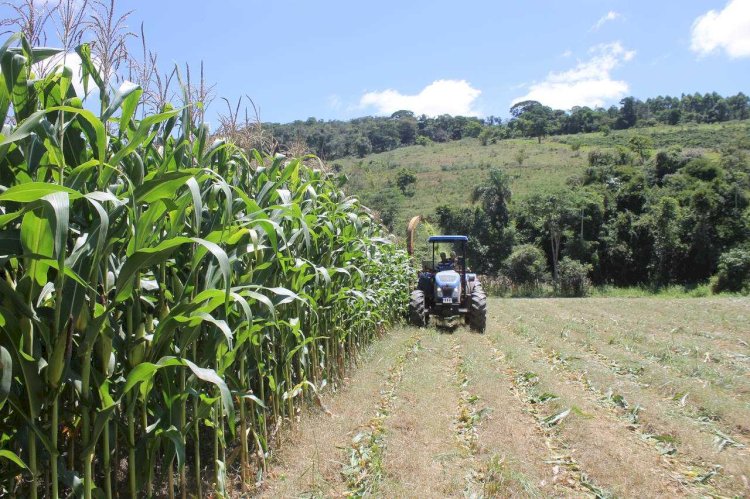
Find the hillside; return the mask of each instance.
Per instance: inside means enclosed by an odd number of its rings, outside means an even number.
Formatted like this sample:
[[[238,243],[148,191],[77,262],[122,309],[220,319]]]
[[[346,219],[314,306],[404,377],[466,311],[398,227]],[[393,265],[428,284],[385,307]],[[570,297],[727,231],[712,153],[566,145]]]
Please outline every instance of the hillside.
[[[446,204],[454,207],[469,206],[472,189],[487,180],[491,167],[497,167],[510,176],[513,198],[516,202],[534,193],[547,191],[564,185],[567,180],[586,171],[588,153],[595,149],[613,149],[619,146],[626,146],[631,137],[638,135],[649,137],[653,142],[654,150],[677,146],[715,157],[721,147],[737,144],[744,149],[750,149],[750,120],[712,124],[692,124],[629,129],[585,134],[561,135],[548,138],[539,143],[534,139],[507,139],[483,146],[477,138],[467,138],[457,141],[410,146],[361,158],[349,157],[340,159],[332,163],[335,168],[340,168],[349,178],[347,189],[351,193],[359,196],[365,204],[379,210],[382,217],[397,235],[402,235],[409,217],[418,214],[432,216],[436,207]],[[398,173],[404,169],[411,172],[416,176],[416,183],[403,194],[397,185]]]

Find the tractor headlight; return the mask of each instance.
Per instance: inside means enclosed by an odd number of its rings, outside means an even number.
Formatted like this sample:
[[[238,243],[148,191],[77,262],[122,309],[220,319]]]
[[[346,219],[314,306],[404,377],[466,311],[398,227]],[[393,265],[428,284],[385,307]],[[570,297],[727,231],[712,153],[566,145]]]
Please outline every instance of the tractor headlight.
[[[438,287],[436,289],[436,296],[438,297],[442,297],[443,295],[443,293],[442,288]]]
[[[455,298],[459,298],[460,291],[458,286],[454,288],[452,292],[452,297]]]

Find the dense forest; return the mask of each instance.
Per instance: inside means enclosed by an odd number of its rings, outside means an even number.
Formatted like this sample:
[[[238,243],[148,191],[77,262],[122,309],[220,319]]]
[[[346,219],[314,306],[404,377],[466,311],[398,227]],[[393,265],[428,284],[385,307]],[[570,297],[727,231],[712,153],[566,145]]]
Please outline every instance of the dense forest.
[[[270,123],[262,124],[267,132],[275,138],[284,150],[298,145],[299,149],[308,150],[327,161],[347,156],[363,157],[369,154],[382,152],[405,146],[457,140],[467,137],[478,137],[483,145],[507,138],[534,137],[541,141],[544,136],[594,132],[653,126],[660,124],[713,123],[750,118],[750,97],[740,92],[735,96],[724,97],[715,92],[703,94],[684,94],[680,97],[661,96],[644,100],[626,96],[618,105],[607,108],[574,107],[571,111],[555,110],[536,101],[519,102],[510,109],[511,118],[505,120],[492,116],[483,119],[472,117],[442,115],[437,117],[417,116],[409,110],[398,111],[387,117],[366,117],[345,121],[325,121],[311,118],[286,124]]]
[[[750,167],[745,150],[734,146],[724,147],[716,157],[674,147],[667,150],[653,151],[647,137],[635,135],[628,148],[620,147],[609,150],[592,149],[588,155],[588,167],[584,174],[570,179],[568,185],[551,192],[533,194],[517,203],[513,202],[509,179],[501,170],[492,170],[489,182],[477,186],[473,193],[474,207],[458,208],[440,206],[435,218],[447,233],[468,233],[472,237],[471,258],[480,272],[504,276],[514,284],[537,286],[545,281],[568,286],[572,294],[579,294],[581,285],[589,278],[595,283],[620,286],[643,285],[658,287],[674,284],[697,284],[711,280],[714,291],[741,291],[750,285]]]

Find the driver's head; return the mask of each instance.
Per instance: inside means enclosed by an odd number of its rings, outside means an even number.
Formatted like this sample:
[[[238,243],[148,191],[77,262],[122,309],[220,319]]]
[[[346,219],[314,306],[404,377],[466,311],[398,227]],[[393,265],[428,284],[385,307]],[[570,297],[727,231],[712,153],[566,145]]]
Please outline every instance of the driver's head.
[[[441,260],[445,260],[446,258],[446,253],[444,252],[440,252],[440,256]]]

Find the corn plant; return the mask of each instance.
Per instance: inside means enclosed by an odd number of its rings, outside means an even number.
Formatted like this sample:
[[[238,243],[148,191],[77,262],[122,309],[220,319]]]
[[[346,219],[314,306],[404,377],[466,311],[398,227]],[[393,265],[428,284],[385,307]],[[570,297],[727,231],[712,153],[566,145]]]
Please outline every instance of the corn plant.
[[[411,273],[405,252],[387,240],[367,209],[341,190],[341,180],[314,166],[315,158],[287,159],[244,150],[211,134],[195,117],[193,104],[178,108],[167,105],[158,113],[136,119],[143,89],[129,83],[112,90],[93,64],[89,45],[77,47],[84,73],[84,91],[97,87],[97,103],[75,93],[72,71],[63,65],[41,79],[34,74],[34,65],[58,52],[31,47],[19,34],[0,47],[0,121],[7,123],[0,136],[0,494],[29,497],[71,495],[90,497],[230,494],[229,472],[239,472],[244,485],[256,481],[276,432],[321,385],[334,384],[361,347],[402,316]]]

